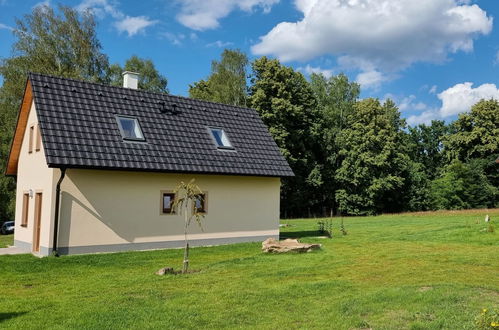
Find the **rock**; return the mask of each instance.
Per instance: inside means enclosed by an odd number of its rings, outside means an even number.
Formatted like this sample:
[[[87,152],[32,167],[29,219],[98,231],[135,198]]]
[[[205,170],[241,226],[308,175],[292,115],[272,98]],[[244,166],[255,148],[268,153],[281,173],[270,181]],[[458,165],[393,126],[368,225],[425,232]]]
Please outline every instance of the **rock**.
[[[279,241],[273,238],[269,238],[262,243],[262,251],[266,253],[275,253],[298,252],[309,252],[315,249],[319,249],[321,246],[321,244],[313,244],[301,243],[295,239],[287,239],[283,241]]]
[[[486,215],[485,218],[485,222],[490,222],[490,219],[489,215]]]
[[[174,274],[175,272],[173,268],[169,267],[165,267],[160,269],[154,274],[161,275],[170,274]]]

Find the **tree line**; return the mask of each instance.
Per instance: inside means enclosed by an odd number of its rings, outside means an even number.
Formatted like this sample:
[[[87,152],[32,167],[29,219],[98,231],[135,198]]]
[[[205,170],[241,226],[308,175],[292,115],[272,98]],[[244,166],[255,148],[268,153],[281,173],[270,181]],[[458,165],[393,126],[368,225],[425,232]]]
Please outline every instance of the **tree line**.
[[[281,194],[281,216],[286,217],[301,217],[333,215],[368,215],[390,212],[499,207],[499,165],[494,162],[499,155],[499,102],[495,100],[482,100],[453,122],[435,121],[409,128],[392,100],[381,101],[374,98],[360,99],[360,86],[343,74],[329,77],[313,73],[308,80],[299,72],[282,64],[278,60],[263,57],[250,61],[242,51],[225,49],[218,60],[212,62],[211,75],[189,86],[189,96],[193,98],[252,108],[256,109],[295,173],[295,177],[283,179]],[[69,7],[59,6],[59,13],[48,7],[38,7],[16,23],[15,36],[11,57],[2,59],[0,66],[3,84],[0,90],[0,139],[1,167],[5,168],[18,110],[22,97],[26,75],[30,71],[121,86],[121,71],[126,70],[140,72],[140,89],[167,93],[167,79],[157,71],[152,61],[133,56],[122,67],[118,64],[110,64],[108,58],[103,52],[95,31],[96,23],[91,12],[80,13]],[[2,177],[0,181],[0,218],[12,218],[13,212],[15,184],[14,179]]]

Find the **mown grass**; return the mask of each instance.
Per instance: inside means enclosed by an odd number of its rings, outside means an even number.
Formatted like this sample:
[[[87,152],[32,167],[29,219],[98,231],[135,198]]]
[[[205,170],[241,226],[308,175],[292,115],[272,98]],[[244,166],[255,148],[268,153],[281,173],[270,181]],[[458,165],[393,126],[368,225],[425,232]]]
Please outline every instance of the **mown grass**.
[[[303,241],[323,243],[323,250],[305,254],[273,255],[261,254],[259,243],[252,243],[191,249],[191,267],[201,271],[187,275],[158,276],[153,273],[162,266],[181,267],[182,250],[171,250],[90,255],[40,259],[29,255],[0,256],[0,328],[23,329],[56,328],[100,329],[121,328],[145,329],[162,328],[252,328],[257,329],[301,328],[355,329],[359,328],[390,329],[474,329],[474,319],[483,308],[499,307],[499,234],[482,231],[486,226],[483,221],[485,211],[411,215],[411,214],[358,218],[344,218],[348,236],[341,236],[337,230],[333,239],[316,239],[316,222],[312,220],[289,220],[290,227],[281,228],[284,237],[301,237]],[[499,221],[499,210],[489,211],[491,218]],[[335,229],[339,229],[339,219],[335,219]]]
[[[12,234],[10,235],[0,235],[0,248],[4,248],[13,245],[14,237],[13,239],[14,235]]]

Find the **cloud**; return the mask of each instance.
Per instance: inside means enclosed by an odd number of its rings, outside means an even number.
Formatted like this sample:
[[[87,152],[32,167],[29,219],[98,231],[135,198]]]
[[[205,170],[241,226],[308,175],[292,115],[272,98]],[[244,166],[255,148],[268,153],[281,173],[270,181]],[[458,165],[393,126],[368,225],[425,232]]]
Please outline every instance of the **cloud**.
[[[468,82],[457,84],[438,94],[438,98],[442,101],[442,106],[440,110],[440,115],[443,117],[447,117],[461,113],[470,110],[472,106],[482,99],[494,99],[499,100],[499,90],[495,84],[483,84],[475,88],[472,87],[474,83]]]
[[[499,63],[499,51],[497,51],[495,55],[493,63],[494,65],[498,65]]]
[[[155,20],[150,20],[145,16],[138,16],[134,17],[126,16],[126,17],[114,23],[115,26],[119,32],[127,32],[129,37],[136,35],[138,33],[143,33],[146,28],[159,22]]]
[[[429,89],[428,93],[431,94],[436,94],[437,92],[437,87],[438,86],[434,85]]]
[[[11,31],[14,30],[13,28],[7,25],[0,23],[0,29],[6,29]]]
[[[370,71],[365,71],[358,74],[356,78],[356,82],[358,83],[364,88],[378,89],[381,85],[381,83],[385,81],[390,80],[389,78],[379,71],[375,70],[368,70]]]
[[[233,45],[233,43],[231,42],[224,42],[220,40],[217,40],[217,41],[210,43],[207,44],[206,47],[213,47],[224,48]]]
[[[424,124],[428,125],[431,124],[431,121],[441,119],[438,113],[438,110],[427,110],[429,111],[425,111],[418,115],[412,115],[407,118],[407,124],[411,126],[415,126],[419,124]]]
[[[298,67],[297,70],[298,71],[302,72],[308,75],[310,75],[314,73],[317,74],[321,74],[325,76],[323,77],[329,78],[333,75],[334,71],[335,70],[329,69],[324,69],[320,67],[313,67],[308,64],[304,67]]]
[[[115,3],[111,4],[108,0],[84,0],[75,8],[79,11],[91,10],[96,16],[103,19],[106,15],[110,15],[112,17],[116,19],[123,19],[124,15],[122,12],[118,10],[114,4]]]
[[[126,32],[130,37],[140,33],[143,33],[147,27],[151,26],[158,23],[158,21],[149,19],[147,16],[130,16],[126,15],[116,7],[116,3],[109,0],[84,0],[75,8],[79,11],[84,11],[88,10],[92,11],[94,15],[102,19],[108,15],[112,17],[115,21],[113,24],[119,33]]]
[[[51,0],[44,0],[46,1],[42,1],[37,3],[32,7],[33,9],[39,7],[50,7],[51,5]]]
[[[400,111],[407,111],[416,110],[420,111],[425,110],[429,107],[424,103],[422,102],[414,102],[416,101],[416,97],[415,95],[411,95],[407,97],[405,97],[400,101],[398,106]]]
[[[470,5],[468,1],[443,0],[295,0],[295,6],[303,14],[303,18],[296,22],[281,22],[265,35],[261,37],[259,42],[251,47],[254,55],[275,55],[282,61],[305,61],[327,54],[337,56],[339,60],[364,73],[358,79],[372,85],[384,80],[382,75],[400,71],[417,62],[429,62],[436,63],[445,61],[450,53],[461,51],[468,52],[473,51],[473,40],[480,35],[485,35],[491,32],[493,19],[476,4]]]
[[[184,39],[185,39],[185,35],[183,34],[176,34],[169,32],[165,32],[161,34],[163,36],[170,41],[173,45],[177,45],[177,46],[181,45]],[[192,40],[192,35],[191,38]]]
[[[402,100],[399,106],[400,111],[409,110],[418,110],[423,111],[419,114],[409,116],[407,120],[408,124],[413,125],[422,123],[426,124],[436,119],[445,119],[468,111],[478,102],[483,99],[494,99],[499,100],[499,88],[494,84],[483,84],[473,89],[473,83],[469,82],[465,82],[453,86],[436,95],[441,102],[441,108],[431,108],[420,102],[416,104],[414,94],[407,99]]]
[[[272,6],[281,0],[177,0],[181,7],[180,12],[176,17],[181,24],[192,29],[200,31],[217,28],[219,25],[219,20],[227,16],[234,10],[241,10],[247,12],[251,12],[256,8],[261,8],[264,13],[270,12]]]

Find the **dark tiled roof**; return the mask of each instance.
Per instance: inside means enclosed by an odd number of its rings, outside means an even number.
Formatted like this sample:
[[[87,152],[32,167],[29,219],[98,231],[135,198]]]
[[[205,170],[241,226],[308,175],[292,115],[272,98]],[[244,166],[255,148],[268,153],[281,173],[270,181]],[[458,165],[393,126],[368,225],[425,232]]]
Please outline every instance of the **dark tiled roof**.
[[[29,74],[31,83],[48,165],[52,167],[118,169],[125,170],[249,175],[258,176],[292,176],[293,173],[255,110],[196,100],[187,98],[91,83],[36,74]],[[116,120],[115,115],[126,115],[138,118],[147,143],[123,142]],[[223,128],[236,151],[226,151],[218,150],[208,132],[210,126]],[[180,113],[161,113],[161,108],[172,109],[175,104]]]

